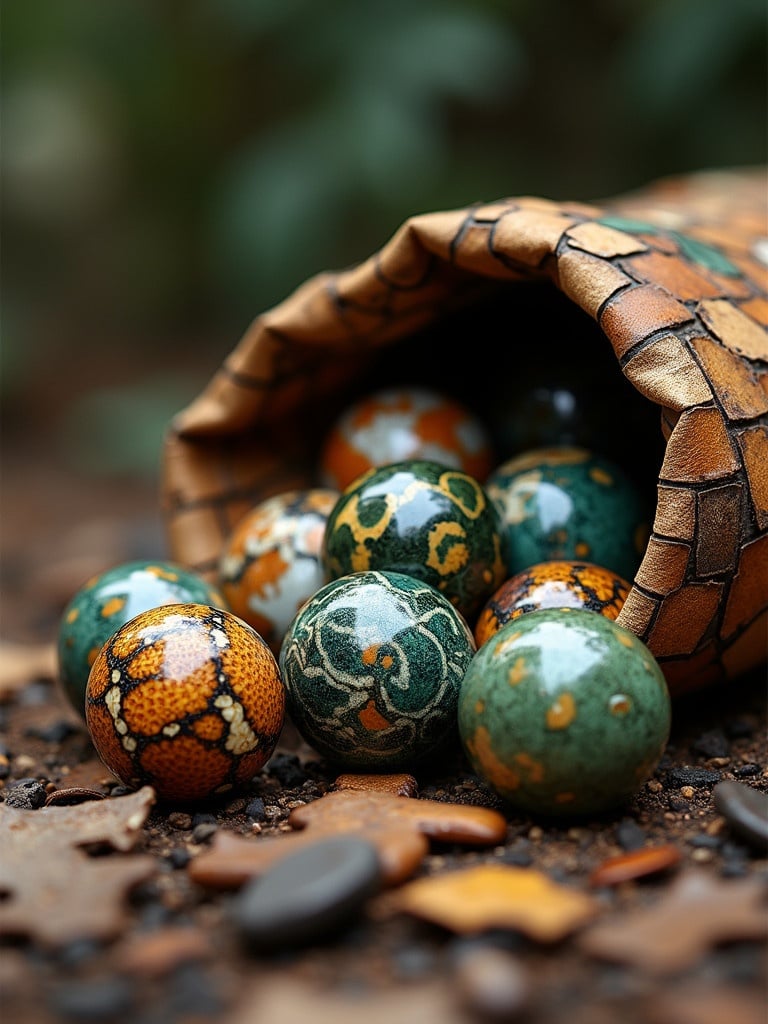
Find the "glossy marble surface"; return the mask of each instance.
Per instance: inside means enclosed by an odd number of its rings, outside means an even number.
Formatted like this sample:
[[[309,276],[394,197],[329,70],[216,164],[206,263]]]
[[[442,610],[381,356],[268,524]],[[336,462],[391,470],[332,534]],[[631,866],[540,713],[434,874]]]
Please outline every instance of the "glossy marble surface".
[[[258,633],[236,615],[207,605],[189,603],[153,608],[130,619],[108,639],[93,664],[86,689],[86,723],[97,752],[109,769],[128,786],[152,785],[161,799],[196,801],[215,796],[251,779],[265,764],[275,747],[284,723],[285,695],[276,659]]]
[[[288,698],[288,712],[305,740],[327,758],[349,769],[408,770],[452,742],[458,743],[456,728],[459,687],[476,647],[467,622],[437,590],[413,577],[398,573],[368,571],[348,575],[328,583],[301,609],[286,636],[278,659]]]
[[[645,645],[630,632],[602,615],[576,609],[534,611],[506,624],[479,649],[463,680],[459,701],[459,727],[462,744],[474,769],[510,805],[532,815],[562,816],[598,813],[626,802],[656,768],[668,740],[671,716],[669,693],[661,669]]]

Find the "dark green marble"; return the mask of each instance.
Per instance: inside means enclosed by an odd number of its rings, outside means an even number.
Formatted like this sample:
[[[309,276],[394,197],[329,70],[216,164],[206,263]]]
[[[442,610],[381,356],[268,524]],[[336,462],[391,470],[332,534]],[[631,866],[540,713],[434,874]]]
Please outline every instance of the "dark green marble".
[[[408,460],[371,470],[343,492],[326,522],[322,559],[329,580],[354,572],[377,570],[409,574],[436,588],[472,623],[479,609],[509,574],[504,551],[504,531],[498,511],[477,479],[461,471],[428,460]]]
[[[60,620],[57,642],[59,679],[66,697],[81,717],[85,718],[85,694],[90,668],[104,643],[113,633],[135,615],[158,606],[177,603],[200,603],[227,609],[226,601],[218,589],[194,572],[169,561],[136,560],[115,566],[90,579],[75,593],[65,608]]]
[[[474,769],[499,796],[526,813],[556,816],[598,813],[626,802],[650,776],[664,752],[670,730],[671,706],[667,684],[658,662],[638,637],[605,616],[581,609],[536,610],[506,624],[477,651],[461,685],[458,715],[460,741]]]
[[[511,575],[546,560],[584,560],[601,566],[632,582],[638,567],[649,535],[651,511],[650,499],[645,497],[629,476],[619,465],[583,447],[556,447],[529,450],[503,463],[490,474],[485,483],[485,489],[498,508],[506,529],[507,555]]]
[[[468,623],[437,590],[409,575],[387,572],[364,572],[347,575],[325,585],[300,610],[288,630],[278,658],[286,691],[288,712],[303,738],[327,759],[352,770],[407,770],[455,742],[458,750],[457,705],[460,684],[476,648]]]

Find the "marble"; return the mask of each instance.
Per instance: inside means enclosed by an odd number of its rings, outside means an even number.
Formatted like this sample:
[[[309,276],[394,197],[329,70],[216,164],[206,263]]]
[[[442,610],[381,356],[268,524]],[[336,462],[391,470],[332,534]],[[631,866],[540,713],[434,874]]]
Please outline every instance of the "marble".
[[[227,610],[227,602],[220,589],[195,572],[170,561],[134,560],[110,567],[87,581],[69,600],[60,618],[57,637],[58,676],[63,691],[68,701],[81,718],[85,719],[85,693],[89,672],[103,644],[122,625],[138,613],[167,604],[189,602],[207,604]]]
[[[505,545],[505,533],[498,510],[478,481],[470,475],[428,460],[408,460],[369,471],[343,491],[327,522],[321,558],[329,579],[361,571],[383,571],[409,574],[436,588],[471,624],[484,603],[508,575]]]
[[[280,652],[279,665],[286,690],[289,716],[304,739],[328,760],[351,771],[407,771],[458,742],[456,731],[457,702],[461,681],[475,651],[474,638],[465,620],[437,590],[413,577],[400,573],[371,571],[350,574],[326,584],[299,612],[287,633]]]
[[[137,615],[121,626],[105,643],[91,668],[86,689],[86,723],[95,748],[105,765],[127,786],[151,785],[160,799],[194,803],[225,793],[252,780],[272,755],[284,725],[286,698],[277,662],[264,640],[244,621],[227,611],[202,604],[186,603],[153,608]]]
[[[649,496],[645,496],[629,474],[617,463],[582,447],[557,446],[527,450],[500,464],[488,475],[484,487],[499,510],[506,530],[510,576],[534,564],[549,560],[584,560],[600,565],[632,582],[639,566],[650,532],[652,509]]]
[[[535,564],[507,579],[485,604],[476,621],[474,631],[476,641],[479,647],[504,625],[526,613],[544,608],[580,608],[595,612],[615,620],[629,592],[630,584],[617,574],[600,566],[585,562],[554,560]]]
[[[634,634],[602,615],[579,609],[541,609],[507,623],[477,651],[461,685],[458,714],[461,743],[473,768],[509,806],[529,814],[554,817],[596,814],[625,804],[656,769],[667,743],[671,720],[671,703],[664,675],[648,648]]]
[[[490,433],[482,420],[460,401],[440,391],[423,387],[401,386],[382,389],[360,398],[343,411],[325,438],[320,455],[319,474],[324,485],[342,490],[363,473],[375,467],[416,458],[431,460],[462,470],[482,480],[493,467],[494,455]]]
[[[339,491],[327,488],[292,490],[275,495],[259,503],[240,520],[226,542],[220,560],[219,583],[230,610],[254,627],[277,657],[286,630],[298,610],[326,581],[320,555],[327,518],[339,496]]]

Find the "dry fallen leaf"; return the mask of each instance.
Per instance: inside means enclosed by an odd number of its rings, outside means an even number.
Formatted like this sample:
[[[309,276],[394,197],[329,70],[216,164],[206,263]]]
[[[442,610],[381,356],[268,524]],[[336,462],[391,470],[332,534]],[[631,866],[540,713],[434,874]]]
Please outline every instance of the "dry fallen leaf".
[[[53,806],[31,811],[0,805],[0,831],[2,835],[2,857],[0,861],[0,892],[6,896],[0,904],[0,934],[30,936],[47,945],[55,946],[83,937],[109,938],[118,934],[124,919],[123,897],[130,888],[154,872],[155,859],[148,856],[119,856],[89,857],[80,847],[104,843],[119,851],[130,851],[136,844],[155,798],[154,789],[144,787],[135,793],[122,797],[61,807]]]
[[[478,846],[495,845],[505,840],[507,821],[499,812],[483,807],[409,798],[385,792],[338,790],[293,810],[287,822],[299,831],[276,838],[240,838],[222,831],[215,836],[211,848],[194,859],[188,869],[191,878],[198,883],[215,888],[236,888],[293,852],[329,835],[348,834],[360,835],[375,845],[381,862],[384,885],[398,885],[414,874],[429,849],[429,839]]]
[[[495,928],[516,929],[541,942],[555,942],[590,921],[599,912],[599,904],[587,895],[556,883],[537,870],[501,865],[481,865],[473,868],[449,872],[408,883],[393,896],[390,907],[428,920],[458,933],[475,933]]]
[[[631,964],[656,974],[671,974],[690,967],[713,946],[729,941],[764,938],[768,933],[768,907],[765,901],[767,888],[759,878],[728,880],[718,878],[703,870],[689,869],[676,880],[657,903],[597,924],[580,937],[580,946],[587,953],[599,958]]]

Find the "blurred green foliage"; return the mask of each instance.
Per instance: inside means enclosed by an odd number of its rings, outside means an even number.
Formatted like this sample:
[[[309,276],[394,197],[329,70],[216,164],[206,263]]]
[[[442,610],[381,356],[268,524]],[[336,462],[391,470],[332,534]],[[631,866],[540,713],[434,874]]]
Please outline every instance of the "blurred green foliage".
[[[591,200],[635,188],[658,176],[708,167],[763,163],[766,155],[766,8],[763,0],[550,0],[185,0],[65,0],[26,0],[2,7],[2,62],[3,394],[33,379],[41,360],[64,348],[84,365],[106,346],[129,346],[131,363],[202,350],[216,338],[215,363],[256,314],[280,299],[312,273],[353,263],[377,249],[410,214],[519,194]]]

